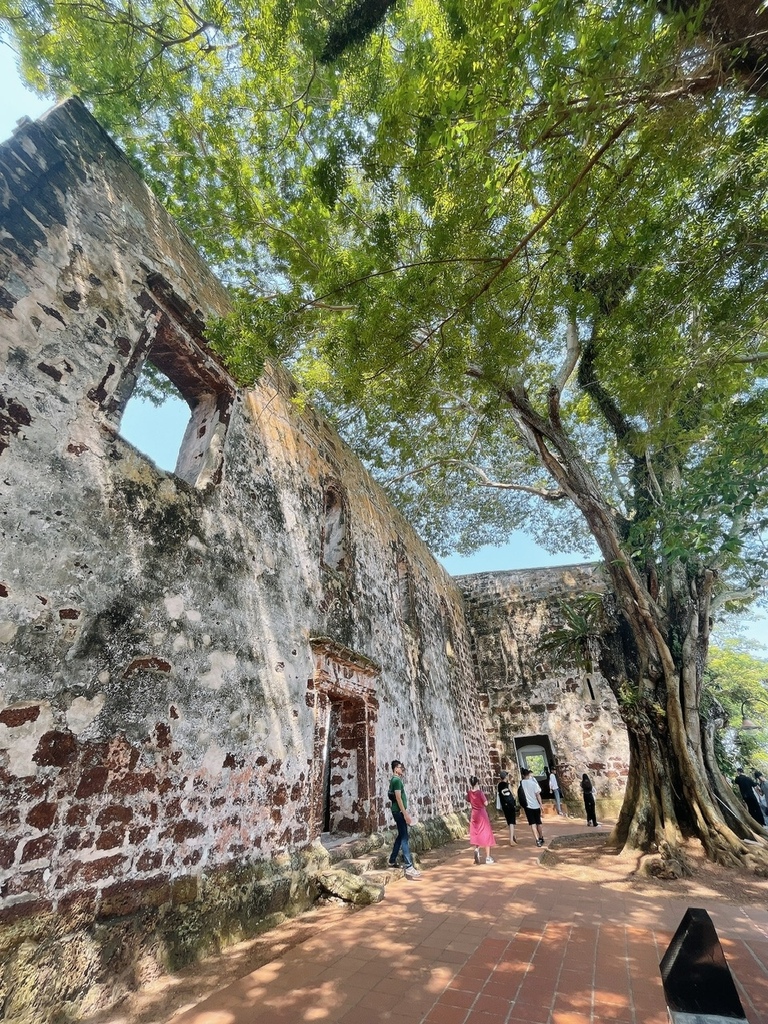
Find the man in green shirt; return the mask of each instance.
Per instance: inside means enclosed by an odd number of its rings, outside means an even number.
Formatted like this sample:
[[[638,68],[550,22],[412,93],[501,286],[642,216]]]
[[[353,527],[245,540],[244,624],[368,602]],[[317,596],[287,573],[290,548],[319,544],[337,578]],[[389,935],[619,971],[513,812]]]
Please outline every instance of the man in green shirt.
[[[402,852],[405,871],[405,876],[410,879],[420,878],[421,874],[414,866],[409,846],[408,826],[412,820],[407,810],[407,796],[402,779],[404,767],[401,761],[394,759],[391,763],[392,776],[389,787],[390,806],[397,829],[397,835],[389,861],[389,867],[397,867],[398,852]]]

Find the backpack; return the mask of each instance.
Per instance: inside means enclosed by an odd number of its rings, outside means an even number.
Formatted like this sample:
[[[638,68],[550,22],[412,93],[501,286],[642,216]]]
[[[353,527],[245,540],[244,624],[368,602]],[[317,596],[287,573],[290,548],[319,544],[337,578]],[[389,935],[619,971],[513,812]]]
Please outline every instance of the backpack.
[[[517,798],[520,805],[521,809],[527,808],[527,803],[523,787],[522,782],[518,785],[517,794]]]

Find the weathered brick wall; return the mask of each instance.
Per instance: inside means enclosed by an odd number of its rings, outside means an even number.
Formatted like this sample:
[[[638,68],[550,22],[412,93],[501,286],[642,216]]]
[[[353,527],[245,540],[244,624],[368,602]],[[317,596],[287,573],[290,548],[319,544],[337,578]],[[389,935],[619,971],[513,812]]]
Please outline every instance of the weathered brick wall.
[[[466,775],[489,767],[460,592],[325,421],[293,401],[293,384],[280,368],[269,366],[253,391],[240,391],[204,346],[204,321],[227,308],[227,295],[105,134],[76,100],[21,128],[0,150],[0,324],[0,524],[0,1001],[7,1019],[44,1021],[67,1005],[80,1008],[108,1000],[151,970],[156,958],[176,963],[247,930],[256,918],[312,900],[311,870],[319,831],[366,832],[385,824],[386,761],[401,757],[413,806],[421,818],[448,815],[463,804]],[[146,355],[178,385],[194,408],[176,474],[161,472],[119,435],[120,419]]]
[[[600,807],[615,810],[625,788],[629,756],[626,730],[620,719],[617,702],[606,681],[597,670],[588,673],[573,666],[557,665],[537,648],[543,635],[564,625],[559,605],[587,593],[601,593],[606,586],[598,568],[589,564],[565,567],[486,573],[456,578],[463,592],[473,643],[473,653],[493,761],[500,767],[517,769],[515,741],[527,736],[548,735],[555,761],[563,767],[560,780],[569,801],[569,810],[580,815],[584,809],[579,784],[583,772],[591,776]]]

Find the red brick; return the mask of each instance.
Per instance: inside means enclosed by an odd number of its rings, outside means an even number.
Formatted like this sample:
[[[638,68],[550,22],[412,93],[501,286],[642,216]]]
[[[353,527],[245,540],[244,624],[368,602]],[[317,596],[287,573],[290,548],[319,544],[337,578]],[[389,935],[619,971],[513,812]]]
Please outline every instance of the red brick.
[[[72,733],[63,731],[53,730],[43,734],[40,738],[37,748],[32,758],[38,765],[46,767],[57,767],[62,768],[73,762],[77,755],[77,741]]]
[[[84,804],[70,806],[65,817],[65,823],[70,826],[79,827],[85,826],[89,821],[91,810],[88,805]]]
[[[96,823],[100,825],[106,825],[118,823],[125,824],[129,823],[133,817],[133,811],[128,807],[117,804],[112,804],[102,809],[99,813],[96,819]]]
[[[95,847],[99,850],[109,850],[118,848],[122,846],[126,835],[126,830],[124,826],[117,826],[113,828],[103,830],[98,836],[96,840]]]
[[[10,728],[18,727],[27,723],[36,721],[40,713],[40,705],[32,705],[21,708],[7,708],[0,712],[0,722]]]
[[[91,883],[99,881],[109,877],[113,875],[121,873],[128,863],[126,857],[122,855],[114,855],[89,862],[79,866],[79,874],[83,876],[84,881]]]
[[[88,849],[92,846],[94,837],[92,832],[77,830],[65,833],[62,842],[62,850],[67,851]]]
[[[21,863],[27,863],[33,860],[44,858],[49,859],[56,845],[56,837],[49,833],[31,840],[28,840],[24,846],[21,859]]]
[[[284,783],[277,786],[273,794],[272,799],[273,804],[281,807],[286,804],[288,797],[287,788]],[[343,780],[339,777],[338,781],[339,785]]]
[[[57,805],[49,802],[43,802],[36,805],[27,813],[26,820],[27,824],[41,831],[48,828],[52,825],[56,815]]]
[[[108,776],[108,772],[106,768],[102,767],[93,767],[83,771],[80,778],[75,794],[79,798],[87,798],[101,793],[104,789]]]
[[[116,776],[111,780],[108,791],[111,795],[120,796],[136,795],[140,793],[154,793],[157,789],[157,782],[153,773],[142,773],[129,772]]]
[[[161,838],[166,838],[170,837],[177,844],[199,836],[206,832],[206,826],[198,822],[186,819],[184,819],[169,827],[161,834]]]
[[[171,733],[170,726],[166,723],[156,723],[155,731],[156,743],[158,749],[163,749],[168,748],[171,744]],[[170,669],[170,665],[168,665],[168,672]]]
[[[128,678],[136,672],[159,672],[166,673],[171,671],[172,666],[167,660],[154,656],[147,656],[145,657],[133,659],[126,668],[123,674],[123,678]]]

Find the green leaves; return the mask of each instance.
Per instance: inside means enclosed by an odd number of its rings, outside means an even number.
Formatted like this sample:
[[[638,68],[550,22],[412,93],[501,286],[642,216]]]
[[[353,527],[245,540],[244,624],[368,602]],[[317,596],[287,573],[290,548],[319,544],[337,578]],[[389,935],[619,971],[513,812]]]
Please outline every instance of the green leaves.
[[[719,82],[688,47],[699,27],[695,16],[660,16],[658,3],[621,0],[609,5],[568,0],[414,0],[409,5],[348,3],[328,13],[305,0],[111,4],[0,0],[0,18],[21,49],[25,70],[41,88],[80,92],[143,169],[153,188],[238,296],[234,315],[211,329],[212,342],[241,381],[254,381],[269,354],[287,359],[437,549],[484,543],[523,523],[554,546],[578,534],[577,519],[590,502],[608,510],[627,559],[666,572],[716,567],[722,581],[755,582],[763,570],[757,544],[766,519],[766,359],[766,287],[768,283],[768,105]],[[551,527],[555,506],[533,496],[554,486],[551,474],[565,473],[577,498],[558,531]],[[575,353],[568,347],[568,324],[578,337]]]

